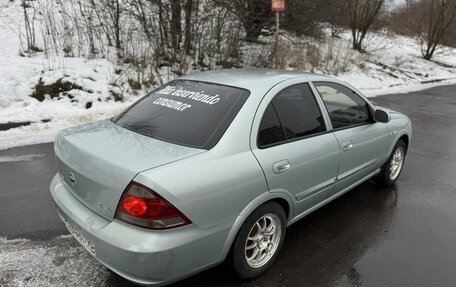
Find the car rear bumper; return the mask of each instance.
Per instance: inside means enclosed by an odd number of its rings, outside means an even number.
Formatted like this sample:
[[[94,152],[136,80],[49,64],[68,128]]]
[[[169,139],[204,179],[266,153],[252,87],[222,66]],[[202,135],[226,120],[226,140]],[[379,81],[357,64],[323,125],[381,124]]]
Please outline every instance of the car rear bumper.
[[[201,229],[194,224],[171,230],[161,231],[152,231],[139,228],[122,222],[118,220],[109,221],[95,213],[84,205],[69,192],[57,173],[52,182],[50,189],[59,215],[76,238],[98,261],[119,275],[137,284],[155,286],[168,284],[179,280],[217,264],[223,260],[222,251],[224,245],[232,224],[226,224],[209,229]]]

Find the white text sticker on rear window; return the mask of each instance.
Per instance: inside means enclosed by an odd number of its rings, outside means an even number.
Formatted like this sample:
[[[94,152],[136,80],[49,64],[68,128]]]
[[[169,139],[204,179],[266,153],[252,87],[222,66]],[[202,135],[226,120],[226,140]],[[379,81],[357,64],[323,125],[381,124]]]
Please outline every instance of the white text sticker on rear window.
[[[191,91],[180,88],[178,88],[174,86],[167,86],[157,92],[157,94],[165,95],[169,95],[182,98],[186,98],[203,103],[211,105],[218,103],[220,100],[219,95],[209,95],[204,93],[206,92],[202,91]]]
[[[152,103],[154,104],[173,109],[178,111],[182,111],[186,109],[191,107],[191,105],[182,102],[164,98],[161,97],[157,99]]]

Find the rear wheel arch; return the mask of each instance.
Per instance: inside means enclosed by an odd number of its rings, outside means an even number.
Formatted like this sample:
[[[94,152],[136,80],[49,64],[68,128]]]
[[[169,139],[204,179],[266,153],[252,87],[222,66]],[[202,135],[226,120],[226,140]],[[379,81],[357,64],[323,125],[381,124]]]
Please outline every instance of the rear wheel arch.
[[[235,221],[231,230],[228,235],[223,248],[220,260],[222,261],[225,260],[230,253],[232,246],[237,235],[242,226],[249,216],[257,209],[261,206],[269,202],[275,202],[279,204],[284,210],[286,217],[287,223],[292,218],[293,210],[292,200],[286,194],[278,192],[276,193],[266,192],[257,198],[247,205]]]
[[[282,206],[276,201],[270,200],[256,208],[247,218],[239,230],[231,247],[229,255],[229,260],[238,276],[245,279],[251,279],[261,275],[269,269],[277,258],[283,244],[286,233],[287,223],[286,215]]]
[[[272,201],[277,202],[283,209],[285,213],[287,221],[291,218],[291,212],[290,203],[284,199],[282,198],[276,198],[269,201]]]

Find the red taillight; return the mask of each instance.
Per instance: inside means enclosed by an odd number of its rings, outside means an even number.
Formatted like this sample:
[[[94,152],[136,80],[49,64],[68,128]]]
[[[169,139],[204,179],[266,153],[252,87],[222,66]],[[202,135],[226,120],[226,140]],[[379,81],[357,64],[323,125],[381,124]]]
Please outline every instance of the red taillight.
[[[136,182],[132,182],[127,188],[122,197],[119,203],[116,214],[116,218],[131,224],[150,229],[168,229],[183,226],[191,223],[189,219],[185,216],[177,209],[162,197],[150,189]]]
[[[128,214],[132,215],[133,216],[141,216],[146,213],[147,209],[147,206],[144,200],[144,199],[129,195],[126,195],[122,202],[122,211],[124,211]]]

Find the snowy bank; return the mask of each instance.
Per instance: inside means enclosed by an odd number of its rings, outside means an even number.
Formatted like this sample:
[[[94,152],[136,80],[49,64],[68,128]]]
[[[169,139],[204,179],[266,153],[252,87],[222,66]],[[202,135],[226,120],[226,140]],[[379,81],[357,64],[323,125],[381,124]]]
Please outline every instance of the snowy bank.
[[[125,67],[119,64],[115,58],[87,59],[79,57],[65,57],[61,55],[47,56],[39,52],[33,55],[20,53],[19,34],[24,22],[17,2],[2,1],[0,6],[0,150],[18,146],[52,141],[55,135],[59,130],[72,126],[114,116],[145,94],[147,90],[135,90],[130,87],[125,75]],[[417,40],[383,31],[371,33],[365,44],[367,53],[360,53],[350,48],[350,34],[347,30],[336,39],[324,34],[323,42],[306,36],[298,37],[284,32],[282,38],[283,56],[283,66],[287,69],[299,70],[330,74],[348,82],[370,97],[386,94],[401,93],[447,84],[456,83],[456,49],[444,47],[431,62],[420,58],[420,48]],[[274,37],[260,37],[260,43],[243,42],[241,46],[241,64],[245,67],[259,66],[258,59],[265,59]],[[172,66],[158,69],[161,81],[167,81],[177,77],[172,71]],[[25,122],[30,124],[5,130],[1,129],[2,124]],[[217,69],[216,59],[207,59],[207,66],[212,69]],[[57,95],[45,95],[47,90],[59,89]],[[38,87],[42,87],[42,95],[34,96]],[[64,90],[63,83],[75,88]],[[146,89],[150,90],[159,84],[158,81]],[[316,59],[317,63],[310,65],[311,61]],[[58,81],[62,86],[55,86]]]

